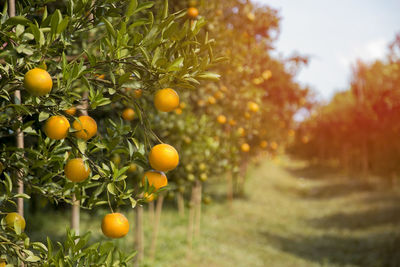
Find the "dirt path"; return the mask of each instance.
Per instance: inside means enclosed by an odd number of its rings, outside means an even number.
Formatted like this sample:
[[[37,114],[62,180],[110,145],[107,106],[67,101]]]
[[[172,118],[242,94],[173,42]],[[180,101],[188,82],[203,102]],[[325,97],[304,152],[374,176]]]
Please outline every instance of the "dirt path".
[[[374,185],[361,182],[357,179],[350,179],[332,170],[313,167],[291,161],[282,161],[278,164],[266,162],[250,171],[246,190],[248,198],[234,201],[232,208],[228,208],[227,203],[216,203],[205,208],[201,239],[196,246],[195,252],[189,260],[185,256],[185,252],[175,246],[174,242],[184,243],[185,224],[177,226],[176,214],[167,212],[164,219],[166,230],[175,225],[175,240],[167,233],[162,237],[161,246],[169,241],[167,245],[176,249],[159,255],[159,266],[323,266],[400,266],[400,194],[393,191],[379,189]]]

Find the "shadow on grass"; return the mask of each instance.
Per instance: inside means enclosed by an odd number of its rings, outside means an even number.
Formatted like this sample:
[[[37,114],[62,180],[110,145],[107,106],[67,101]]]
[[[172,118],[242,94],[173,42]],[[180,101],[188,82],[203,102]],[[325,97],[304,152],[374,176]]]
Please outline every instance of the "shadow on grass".
[[[287,237],[267,232],[260,233],[266,238],[266,242],[277,249],[317,263],[325,264],[329,263],[342,265],[371,266],[400,266],[400,255],[399,251],[400,243],[400,234],[393,235],[393,233],[373,234],[363,236],[357,238],[328,235],[318,236],[306,236],[300,235],[292,237]]]
[[[286,167],[285,170],[290,174],[295,177],[297,177],[307,179],[329,179],[333,177],[331,176],[338,176],[339,173],[340,175],[341,170],[340,168],[336,168],[324,165],[310,164],[305,165],[307,166],[297,167],[299,166],[291,167]]]
[[[397,205],[393,205],[371,209],[366,211],[347,213],[342,212],[316,219],[312,219],[308,221],[313,227],[322,228],[328,228],[345,229],[352,230],[363,229],[372,227],[376,226],[389,225],[398,225],[400,222],[400,206],[398,203]]]

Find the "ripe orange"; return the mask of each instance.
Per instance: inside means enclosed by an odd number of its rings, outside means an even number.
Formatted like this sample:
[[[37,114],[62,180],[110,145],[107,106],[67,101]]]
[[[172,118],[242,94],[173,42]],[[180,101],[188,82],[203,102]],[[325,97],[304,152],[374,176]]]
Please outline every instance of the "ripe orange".
[[[276,142],[272,142],[270,145],[270,147],[274,150],[276,150],[278,148],[278,144]]]
[[[173,169],[178,165],[179,161],[179,157],[178,153],[174,147],[170,145],[166,144],[158,144],[152,148],[149,154],[149,160],[150,164],[155,170],[164,172],[169,171]]]
[[[197,16],[199,15],[199,13],[198,9],[194,7],[190,7],[187,12],[187,13],[189,17],[194,19],[198,17]]]
[[[65,113],[70,115],[73,116],[76,114],[77,108],[75,107],[71,107],[64,111]]]
[[[260,143],[260,147],[262,148],[266,148],[268,146],[268,142],[264,140],[263,139]]]
[[[250,119],[251,117],[250,113],[246,112],[245,111],[244,116],[245,118]]]
[[[134,163],[130,163],[129,167],[128,172],[131,173],[135,172],[137,169],[137,165]]]
[[[204,100],[199,100],[198,99],[197,104],[199,107],[203,107],[205,104]]]
[[[7,263],[5,263],[7,262],[1,259],[0,262],[0,267],[5,267]]]
[[[259,111],[259,107],[258,104],[252,101],[249,101],[248,104],[248,108],[250,111],[255,113]]]
[[[95,74],[95,77],[99,79],[104,79],[105,77],[105,75],[103,74]]]
[[[129,222],[128,220],[123,214],[119,213],[110,213],[104,216],[101,224],[101,228],[104,235],[110,238],[120,238],[125,236],[129,231]]]
[[[223,124],[225,124],[227,120],[225,116],[223,115],[219,115],[217,118],[218,123]]]
[[[250,150],[250,145],[246,143],[243,143],[241,146],[241,150],[244,152],[249,152]]]
[[[214,93],[214,98],[218,99],[222,99],[224,96],[224,94],[220,91],[218,91]]]
[[[182,109],[181,108],[177,108],[176,110],[175,108],[175,112],[177,115],[181,115],[182,113]]]
[[[309,141],[309,137],[307,136],[303,136],[302,139],[302,143],[307,144]]]
[[[240,129],[239,127],[237,131],[240,136],[244,137],[245,136],[245,132],[244,128],[240,127]]]
[[[132,92],[134,93],[134,98],[138,99],[139,98],[142,96],[142,90],[140,89],[136,89]]]
[[[208,97],[208,103],[211,104],[215,104],[216,103],[216,99],[212,96]]]
[[[155,199],[155,195],[153,193],[149,194],[150,193],[145,192],[143,198],[144,198],[146,202],[151,202]]]
[[[235,126],[236,125],[236,121],[234,119],[230,119],[229,122],[229,123],[231,126]]]
[[[254,21],[255,19],[255,14],[250,12],[248,14],[247,12],[247,17],[250,21]]]
[[[295,134],[295,130],[291,129],[288,131],[288,136],[291,137],[293,137]]]
[[[162,172],[155,171],[151,170],[153,171],[147,171],[144,175],[142,179],[143,186],[144,185],[146,184],[146,178],[150,186],[152,186],[157,190],[168,185],[168,181],[166,175]]]
[[[30,70],[25,74],[24,79],[24,86],[27,91],[32,95],[37,96],[43,96],[47,94],[51,91],[53,84],[52,79],[49,73],[45,70],[39,68],[35,68]]]
[[[164,112],[168,112],[172,111],[178,107],[179,105],[179,96],[176,91],[170,88],[166,88],[157,91],[154,97],[154,104],[157,110]]]
[[[269,70],[265,70],[262,74],[263,79],[266,80],[270,79],[272,76],[272,72]]]
[[[44,131],[45,133],[50,139],[59,140],[66,138],[70,125],[69,121],[63,116],[61,115],[55,115],[57,116],[53,116],[48,119],[47,120],[44,127]]]
[[[229,89],[225,86],[221,86],[220,89],[222,92],[227,92],[228,90]]]
[[[66,164],[64,168],[64,171],[66,178],[73,182],[80,182],[88,178],[90,173],[90,168],[86,166],[82,158],[76,158],[74,159],[70,159]]]
[[[182,110],[183,109],[186,107],[186,103],[185,102],[181,102],[179,106]]]
[[[88,140],[94,136],[97,132],[97,125],[95,120],[89,116],[85,115],[78,117],[79,121],[75,120],[72,125],[75,130],[78,130],[74,134],[76,137],[81,139]]]
[[[14,224],[15,222],[19,226],[22,231],[25,229],[26,225],[25,219],[19,214],[15,212],[10,212],[12,213],[8,213],[5,218],[6,225],[10,228],[14,229]]]
[[[122,118],[127,121],[130,121],[134,120],[135,116],[135,111],[131,108],[125,108],[122,113]]]

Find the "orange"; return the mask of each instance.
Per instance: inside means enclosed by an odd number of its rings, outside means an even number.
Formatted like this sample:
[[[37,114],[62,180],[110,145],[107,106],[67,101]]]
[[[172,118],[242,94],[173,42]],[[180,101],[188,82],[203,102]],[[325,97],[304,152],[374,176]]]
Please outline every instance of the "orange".
[[[129,222],[128,220],[123,214],[119,213],[110,213],[104,216],[101,224],[101,228],[104,235],[110,238],[120,238],[125,236],[129,231]]]
[[[199,107],[203,107],[205,104],[204,100],[199,100],[198,99],[197,104]]]
[[[105,77],[105,75],[103,74],[95,74],[95,77],[99,79],[104,79]]]
[[[140,89],[136,89],[132,92],[134,93],[134,98],[138,99],[139,98],[142,96],[142,90]]]
[[[176,110],[175,108],[175,112],[177,115],[181,115],[182,113],[182,109],[181,108],[177,108]]]
[[[309,137],[307,136],[303,136],[301,141],[303,142],[301,143],[307,144],[309,141]]]
[[[237,131],[239,135],[243,137],[244,135],[245,137],[245,132],[244,128],[240,127],[240,129],[239,127]]]
[[[219,115],[217,118],[218,123],[223,124],[225,124],[227,120],[225,116],[223,115]]]
[[[153,193],[149,194],[150,193],[145,192],[143,197],[146,202],[151,202],[155,199],[155,195]]]
[[[6,225],[10,228],[14,229],[14,224],[15,222],[19,226],[22,231],[25,229],[26,225],[25,219],[19,214],[15,212],[10,212],[12,213],[8,213],[5,218]]]
[[[146,184],[146,178],[150,186],[152,186],[157,190],[168,185],[168,181],[166,175],[162,172],[155,171],[151,170],[153,171],[147,171],[144,175],[142,179],[143,186],[144,185]]]
[[[269,70],[265,70],[262,74],[263,79],[266,80],[270,79],[272,76],[272,72]]]
[[[121,162],[121,158],[119,154],[114,154],[112,157],[112,162],[116,165],[118,166]]]
[[[249,152],[250,151],[250,147],[249,144],[245,143],[244,142],[241,146],[241,150],[244,152]]]
[[[186,103],[185,102],[181,102],[179,106],[182,110],[183,109],[186,107]]]
[[[64,112],[69,115],[74,116],[76,114],[77,108],[75,107],[71,107],[66,110]]]
[[[288,135],[289,137],[293,137],[295,135],[295,131],[292,129],[288,131]]]
[[[55,115],[57,116],[53,116],[48,119],[47,120],[44,127],[44,131],[45,133],[50,139],[59,140],[66,138],[67,135],[70,127],[70,123],[69,122],[64,116],[60,115]]]
[[[129,168],[127,171],[130,173],[132,173],[136,171],[137,169],[137,165],[134,163],[130,163]]]
[[[245,111],[244,116],[245,118],[250,119],[251,117],[250,113],[246,112]]]
[[[201,173],[200,178],[199,179],[203,182],[205,182],[208,178],[207,174],[205,173]]]
[[[72,159],[67,162],[64,168],[64,171],[66,178],[73,182],[80,182],[88,178],[90,173],[90,168],[86,166],[82,158],[74,158],[76,159]]]
[[[222,92],[227,92],[228,90],[229,89],[225,86],[221,86],[220,89]]]
[[[268,146],[268,142],[264,140],[263,139],[260,143],[260,147],[262,148],[266,148]]]
[[[0,261],[0,267],[5,267],[7,263],[6,264],[6,260],[5,262],[2,258]]]
[[[178,107],[179,105],[179,96],[176,91],[170,88],[166,88],[157,91],[154,97],[154,104],[157,110],[164,112],[168,112],[172,111]]]
[[[52,79],[49,73],[45,70],[39,68],[35,68],[30,70],[25,74],[24,79],[24,86],[25,88],[31,95],[36,96],[43,96],[49,93],[52,89],[53,84]]]
[[[131,108],[127,108],[123,110],[122,114],[122,118],[127,121],[131,121],[134,120],[135,116],[135,111]]]
[[[278,148],[278,144],[276,142],[272,142],[270,145],[270,147],[274,150],[276,150]]]
[[[97,125],[95,120],[89,116],[85,115],[78,117],[79,121],[75,120],[72,125],[75,130],[78,130],[74,134],[76,137],[81,139],[88,140],[94,136],[97,132]]]
[[[248,109],[251,111],[255,113],[259,111],[259,107],[258,104],[252,101],[249,101],[248,104]]]
[[[254,13],[247,13],[247,17],[250,21],[254,21],[255,19],[256,18]]]
[[[149,154],[149,160],[151,167],[158,171],[166,172],[176,168],[179,162],[179,157],[178,153],[174,147],[170,145],[166,144],[158,144],[152,148]]]
[[[236,125],[236,121],[234,119],[230,119],[229,122],[229,123],[231,126],[235,126]]]
[[[212,96],[208,97],[208,103],[211,104],[215,104],[216,103],[216,99]]]
[[[218,91],[214,93],[214,98],[218,99],[222,99],[224,96],[224,94],[220,91]]]
[[[193,18],[198,18],[196,17],[200,14],[199,13],[198,9],[194,7],[190,7],[187,12],[187,13],[189,17],[195,19]]]

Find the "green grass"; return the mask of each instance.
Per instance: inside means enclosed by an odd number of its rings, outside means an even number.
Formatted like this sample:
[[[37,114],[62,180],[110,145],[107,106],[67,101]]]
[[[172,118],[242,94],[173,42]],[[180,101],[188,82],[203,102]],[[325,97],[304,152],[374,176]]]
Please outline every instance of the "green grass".
[[[267,161],[249,171],[246,187],[247,198],[235,200],[230,207],[222,197],[225,187],[222,181],[216,182],[207,188],[218,200],[207,206],[203,205],[201,237],[195,241],[192,253],[189,255],[186,242],[187,216],[180,218],[172,205],[166,205],[161,218],[160,233],[157,245],[157,255],[154,262],[144,261],[146,266],[268,266],[400,266],[400,194],[398,190],[389,189],[373,181],[364,181],[355,177],[349,177],[331,169],[312,166],[299,162],[282,159],[279,163]],[[40,218],[34,226],[38,230],[31,233],[37,238],[43,238],[43,232],[55,236],[64,231],[66,214],[53,214],[51,223],[42,225]],[[102,239],[99,224],[102,213],[82,213],[82,231],[93,231],[93,240]],[[126,238],[117,241],[126,251],[133,248],[133,230]],[[148,248],[152,228],[147,213],[145,214],[146,248]],[[133,215],[131,211],[128,218],[133,222]]]

